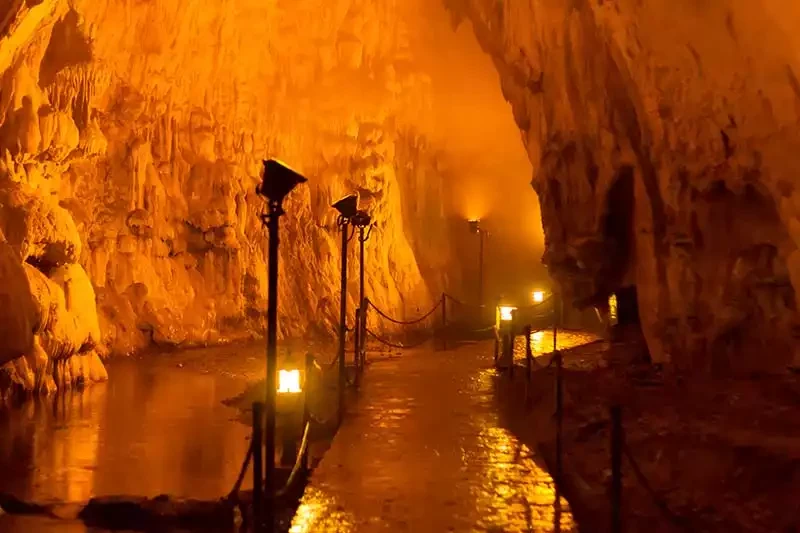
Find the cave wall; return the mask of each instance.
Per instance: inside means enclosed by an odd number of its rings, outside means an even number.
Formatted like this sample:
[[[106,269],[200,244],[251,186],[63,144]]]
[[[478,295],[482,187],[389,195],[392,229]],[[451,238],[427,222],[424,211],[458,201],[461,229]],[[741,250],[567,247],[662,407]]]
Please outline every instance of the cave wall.
[[[280,338],[332,335],[338,315],[339,236],[331,203],[356,189],[377,223],[367,247],[368,295],[380,307],[401,316],[431,304],[448,280],[448,247],[444,237],[424,232],[419,222],[441,215],[440,155],[414,128],[414,119],[429,107],[428,80],[414,63],[407,32],[392,1],[341,0],[333,2],[271,0],[140,2],[113,0],[19,0],[0,8],[0,258],[4,285],[0,295],[15,307],[0,310],[2,326],[13,339],[0,350],[0,364],[13,365],[12,382],[53,388],[52,377],[74,354],[90,355],[98,373],[99,355],[134,352],[155,344],[188,346],[263,333],[266,291],[265,234],[258,219],[264,204],[254,193],[264,158],[278,157],[310,178],[287,199],[281,239]],[[352,311],[357,295],[357,260],[352,253],[348,300]],[[75,381],[82,372],[78,369],[60,381]]]
[[[541,199],[546,242],[545,262],[571,302],[583,307],[599,304],[620,287],[636,286],[643,330],[653,360],[695,371],[779,371],[800,362],[797,293],[800,283],[800,190],[798,184],[800,137],[800,4],[778,0],[753,1],[639,0],[445,0],[455,22],[471,20],[482,47],[492,56],[534,168],[533,186]],[[614,186],[632,175],[631,188]]]

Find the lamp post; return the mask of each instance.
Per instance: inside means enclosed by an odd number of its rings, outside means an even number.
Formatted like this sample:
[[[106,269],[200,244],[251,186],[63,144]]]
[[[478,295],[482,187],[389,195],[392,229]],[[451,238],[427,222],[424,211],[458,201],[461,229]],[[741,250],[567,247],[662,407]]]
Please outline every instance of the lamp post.
[[[485,230],[481,228],[479,219],[469,220],[470,230],[471,232],[479,236],[479,261],[478,266],[479,270],[478,279],[478,305],[483,306],[484,264],[484,242]]]
[[[364,336],[366,319],[365,282],[365,264],[364,255],[365,243],[369,238],[373,228],[371,216],[360,209],[352,219],[352,223],[358,228],[359,234],[358,238],[360,247],[359,294],[359,314],[356,325],[357,331],[357,335],[361,335],[357,343],[358,348],[356,356],[356,365],[363,365],[363,350],[365,342]]]
[[[357,215],[359,198],[357,194],[351,194],[334,203],[332,207],[339,212],[337,223],[342,235],[340,305],[339,339],[338,352],[338,424],[340,425],[343,419],[344,409],[344,394],[346,382],[345,352],[346,330],[346,315],[347,309],[346,305],[347,287],[347,254],[348,244],[352,235],[348,235],[348,228],[353,217]]]
[[[266,388],[266,422],[265,431],[266,447],[265,488],[266,513],[265,520],[269,532],[273,531],[274,519],[272,506],[274,487],[275,453],[277,347],[277,302],[279,230],[279,219],[285,212],[282,206],[283,200],[297,185],[306,182],[306,178],[279,162],[271,159],[264,162],[264,171],[262,181],[256,189],[256,193],[264,197],[267,202],[267,212],[261,215],[262,223],[267,227],[269,236],[268,249],[268,292],[267,325]],[[255,479],[261,479],[259,471]]]

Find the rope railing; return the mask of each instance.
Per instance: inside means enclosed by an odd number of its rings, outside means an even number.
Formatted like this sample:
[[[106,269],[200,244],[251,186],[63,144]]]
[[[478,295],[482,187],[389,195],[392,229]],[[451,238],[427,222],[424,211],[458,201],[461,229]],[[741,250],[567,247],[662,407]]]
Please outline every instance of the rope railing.
[[[237,497],[239,492],[251,460],[253,453],[253,442],[251,441],[247,451],[246,456],[241,467],[240,472],[234,484],[232,489],[229,493],[226,498],[228,500],[233,500]]]
[[[410,344],[400,344],[394,343],[383,338],[368,328],[365,328],[367,334],[380,343],[393,348],[402,349],[412,349],[420,346],[432,340],[435,335],[435,332],[428,335],[425,338],[418,342]]]
[[[548,362],[545,366],[538,362],[536,357],[531,357],[531,363],[537,367],[536,371],[545,370],[551,368],[556,360],[556,358],[560,356],[560,352],[553,352]]]
[[[677,515],[671,510],[662,497],[659,496],[643,473],[638,463],[632,454],[627,442],[623,439],[622,448],[623,454],[627,459],[637,480],[666,520],[667,520],[680,531],[692,531],[692,528],[687,524],[683,518]]]
[[[643,472],[624,437],[622,422],[621,409],[617,404],[611,408],[611,469],[612,473],[611,490],[611,503],[612,533],[622,532],[621,503],[622,485],[621,480],[622,476],[621,463],[624,456],[632,470],[635,478],[653,504],[664,518],[678,531],[683,532],[693,531],[691,526],[684,517],[677,515],[654,488]],[[527,379],[525,390],[525,404],[530,407],[532,399],[531,395],[533,367],[537,366],[536,371],[550,369],[555,363],[556,369],[554,377],[555,382],[556,424],[556,444],[554,478],[558,484],[564,471],[563,428],[563,353],[557,349],[556,339],[554,338],[554,349],[548,363],[543,366],[533,355],[531,348],[531,335],[550,328],[532,330],[529,325],[525,330]],[[502,341],[497,342],[511,342],[511,358],[508,375],[513,379],[514,353],[514,328],[506,330],[507,337]],[[553,324],[554,337],[557,330],[557,323]]]
[[[443,293],[445,298],[450,300],[458,305],[469,307],[483,307],[482,305],[476,304],[467,304],[455,297],[447,293]]]
[[[402,325],[415,325],[429,318],[441,305],[441,300],[429,311],[420,317],[412,320],[405,321],[393,318],[377,307],[371,300],[367,299],[366,301],[367,305],[373,309],[382,317],[395,324]]]
[[[302,441],[291,472],[284,485],[284,487],[277,491],[274,496],[276,498],[284,496],[291,487],[297,476],[303,463],[304,456],[308,449],[310,426],[311,421],[321,425],[326,423],[309,415],[309,421],[305,423],[303,434]],[[232,489],[226,497],[227,500],[235,500],[239,493],[251,461],[253,456],[253,440],[249,446],[238,476],[234,484]]]
[[[296,456],[295,463],[283,488],[275,492],[274,498],[278,498],[283,497],[289,490],[292,486],[297,475],[300,471],[303,465],[308,446],[308,442],[310,422],[306,422],[300,447]]]

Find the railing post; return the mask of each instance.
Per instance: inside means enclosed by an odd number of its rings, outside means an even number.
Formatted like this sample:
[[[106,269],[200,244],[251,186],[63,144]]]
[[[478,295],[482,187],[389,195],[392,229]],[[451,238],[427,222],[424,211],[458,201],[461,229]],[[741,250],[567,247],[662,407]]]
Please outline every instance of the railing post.
[[[526,380],[525,397],[526,405],[529,405],[530,399],[530,392],[532,377],[532,356],[531,341],[532,329],[531,325],[527,325],[524,330],[525,338],[525,350],[526,372]]]
[[[360,347],[361,323],[361,308],[357,308],[355,314],[355,322],[353,330],[354,352],[354,386],[358,389],[361,369],[359,349]]]
[[[621,470],[623,441],[624,437],[623,432],[621,407],[618,405],[613,405],[610,410],[611,426],[611,470],[612,474],[611,481],[611,529],[612,533],[621,533],[622,529],[621,509],[622,501],[622,474]]]
[[[346,325],[347,299],[347,271],[348,249],[348,224],[345,218],[345,222],[340,225],[342,234],[341,241],[340,308],[340,316],[338,346],[338,413],[337,411],[338,422],[337,427],[341,425],[344,417],[345,405],[346,372],[345,359]]]
[[[500,348],[500,332],[499,327],[495,324],[494,331],[495,335],[494,350],[494,362],[496,368],[498,363]]]
[[[311,372],[314,366],[314,356],[310,353],[306,353],[304,381],[303,386],[303,392],[304,396],[302,421],[301,428],[304,433],[306,425],[310,419],[309,397],[311,392],[310,389],[311,379],[310,381]],[[309,471],[309,447],[307,446],[302,456],[302,467],[304,475],[307,475]]]
[[[254,402],[252,406],[252,438],[251,445],[253,449],[253,527],[254,531],[258,532],[262,531],[263,519],[263,513],[262,504],[264,501],[262,489],[263,488],[262,479],[263,468],[262,457],[262,444],[264,408],[264,403],[260,402]]]
[[[563,470],[563,442],[562,438],[563,428],[563,364],[561,351],[556,350],[554,354],[556,365],[556,388],[555,392],[556,396],[556,475],[556,483],[561,483]]]
[[[447,351],[447,297],[445,293],[442,293],[441,298],[441,307],[442,311],[441,322],[442,320],[441,329],[441,335],[442,349]]]
[[[553,323],[553,352],[555,353],[558,348],[557,342],[558,328],[558,319],[556,315],[555,307],[556,303],[554,300]]]
[[[367,337],[368,311],[370,306],[369,299],[365,297],[361,315],[361,321],[360,328],[361,326],[360,343],[361,343],[360,350],[361,364],[362,368],[365,368],[366,362],[366,343]]]
[[[509,340],[508,354],[509,374],[509,378],[513,379],[514,373],[514,358],[515,344],[517,321],[517,311],[512,309],[512,317],[510,325]]]

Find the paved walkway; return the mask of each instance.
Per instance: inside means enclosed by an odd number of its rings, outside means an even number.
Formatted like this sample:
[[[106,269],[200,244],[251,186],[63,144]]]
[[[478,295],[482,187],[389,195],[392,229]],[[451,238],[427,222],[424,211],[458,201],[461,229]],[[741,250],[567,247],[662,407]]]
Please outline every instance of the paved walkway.
[[[365,532],[544,532],[555,531],[554,488],[551,477],[534,461],[532,452],[500,425],[493,402],[492,345],[481,344],[445,352],[422,350],[405,352],[400,358],[373,362],[367,369],[357,405],[352,409],[308,486],[290,531],[294,533]],[[560,531],[577,530],[567,509],[561,516]]]

